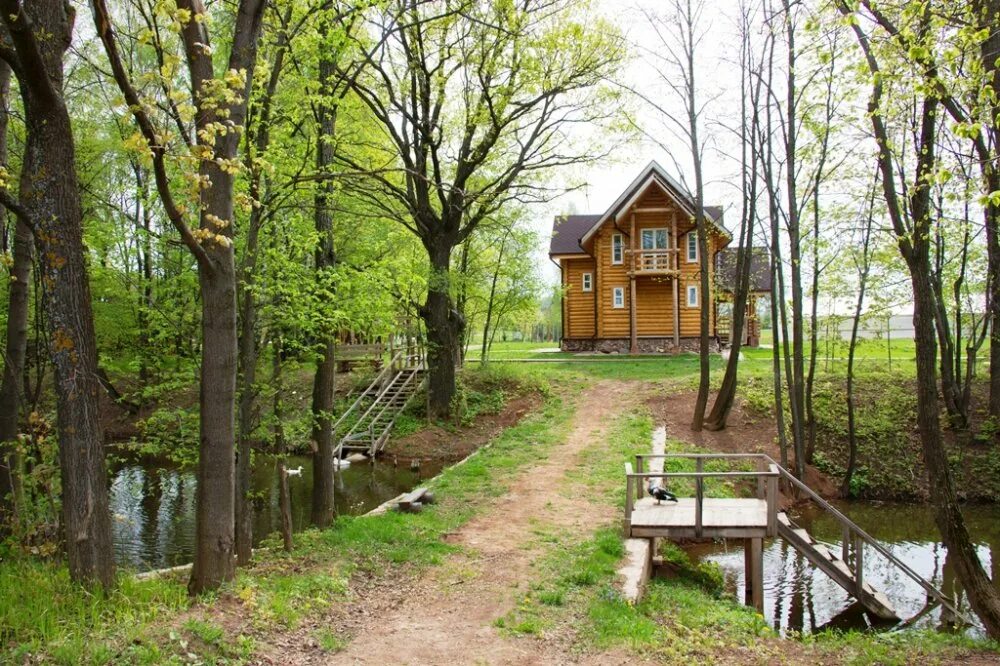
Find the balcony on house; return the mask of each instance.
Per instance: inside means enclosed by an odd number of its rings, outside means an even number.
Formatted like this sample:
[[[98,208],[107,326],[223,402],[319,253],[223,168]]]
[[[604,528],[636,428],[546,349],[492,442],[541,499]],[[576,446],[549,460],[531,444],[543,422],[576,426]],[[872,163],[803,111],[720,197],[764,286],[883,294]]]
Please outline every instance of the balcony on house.
[[[675,247],[666,249],[659,249],[637,250],[635,254],[634,271],[636,275],[673,275],[678,273],[678,251]]]

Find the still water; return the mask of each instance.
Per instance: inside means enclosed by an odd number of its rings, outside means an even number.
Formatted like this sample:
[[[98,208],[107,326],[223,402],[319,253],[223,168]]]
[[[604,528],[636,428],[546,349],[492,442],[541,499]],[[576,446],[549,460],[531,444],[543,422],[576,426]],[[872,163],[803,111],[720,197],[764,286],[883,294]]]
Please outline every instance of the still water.
[[[783,633],[790,631],[809,633],[826,628],[863,629],[876,626],[847,593],[781,538],[765,541],[764,562],[765,617],[773,627]],[[837,507],[919,574],[949,595],[958,594],[960,609],[973,615],[956,579],[954,569],[937,531],[928,506],[888,503],[840,502]],[[914,627],[948,629],[947,610],[943,618],[940,606],[926,613],[927,596],[923,589],[898,569],[871,549],[866,548],[864,564],[864,579],[887,595],[904,621],[911,620]],[[996,585],[1000,586],[1000,506],[964,506],[964,514],[984,566]],[[741,541],[734,540],[727,543],[699,544],[686,549],[694,558],[719,564],[725,576],[726,593],[742,600],[744,577],[744,555]],[[809,509],[794,515],[792,520],[839,555],[841,546],[839,524],[826,513]]]
[[[139,571],[173,566],[191,562],[194,547],[196,478],[194,470],[183,470],[162,462],[132,461],[111,469],[111,505],[116,558],[120,565]],[[435,475],[440,469],[440,465],[422,467],[416,471],[390,464],[365,462],[355,464],[335,474],[337,513],[341,515],[362,514],[416,486],[420,480]],[[271,457],[260,456],[255,459],[252,481],[254,512],[253,534],[256,542],[280,529],[277,469],[277,460]],[[302,467],[301,476],[289,476],[293,527],[297,531],[309,526],[312,484],[312,457],[290,456],[285,465],[291,469]]]

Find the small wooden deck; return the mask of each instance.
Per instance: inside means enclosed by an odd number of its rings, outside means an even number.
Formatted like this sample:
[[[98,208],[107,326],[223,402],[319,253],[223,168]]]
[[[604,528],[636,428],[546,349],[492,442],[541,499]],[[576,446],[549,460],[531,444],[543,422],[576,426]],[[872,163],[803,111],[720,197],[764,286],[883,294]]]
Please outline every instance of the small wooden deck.
[[[953,600],[942,593],[805,484],[764,454],[676,454],[656,453],[635,456],[635,466],[625,463],[626,490],[625,513],[623,525],[629,553],[638,553],[649,560],[633,568],[629,590],[635,590],[634,602],[638,600],[651,567],[656,539],[731,538],[744,539],[746,602],[763,612],[763,542],[764,538],[781,537],[856,599],[873,615],[884,620],[898,621],[899,617],[890,600],[864,580],[864,563],[869,554],[876,555],[921,585],[932,599],[960,616]],[[800,498],[808,498],[840,523],[842,534],[840,553],[821,543],[795,524],[787,514],[780,511],[779,479],[798,492]],[[706,479],[723,479],[755,483],[755,497],[733,498],[705,497]],[[651,480],[678,493],[682,482],[693,481],[694,497],[679,497],[677,502],[657,502],[646,494]],[[664,463],[667,459],[694,461],[694,471],[664,472]],[[705,472],[705,463],[714,460],[717,469],[723,463],[741,463],[743,469]]]
[[[630,537],[661,537],[671,539],[694,538],[762,538],[769,535],[768,501],[761,499],[725,498],[705,498],[702,503],[699,535],[697,525],[698,501],[694,498],[679,498],[677,503],[665,502],[658,504],[651,498],[642,498],[633,505],[630,522]]]

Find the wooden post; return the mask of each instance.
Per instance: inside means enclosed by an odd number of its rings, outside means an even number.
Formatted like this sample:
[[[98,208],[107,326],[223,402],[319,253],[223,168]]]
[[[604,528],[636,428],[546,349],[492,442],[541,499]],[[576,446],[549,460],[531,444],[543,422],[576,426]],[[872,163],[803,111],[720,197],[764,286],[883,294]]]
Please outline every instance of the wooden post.
[[[630,522],[633,505],[632,482],[632,467],[630,463],[625,463],[626,485],[625,517],[623,523],[623,530],[625,538],[630,538]]]
[[[751,598],[752,606],[759,612],[763,614],[764,610],[763,579],[763,538],[751,538],[750,543],[751,548],[750,563],[752,571],[752,585]]]
[[[768,525],[767,530],[768,536],[777,536],[778,490],[778,479],[776,467],[772,466],[773,475],[767,478],[767,507]]]
[[[679,349],[679,340],[680,336],[679,331],[680,323],[679,300],[679,279],[680,275],[679,264],[679,252],[676,213],[673,213],[671,217],[673,244],[673,265],[672,267],[675,272],[672,279],[673,285],[673,329],[674,347]]]
[[[702,476],[697,476],[695,480],[695,537],[702,537],[702,522],[703,518],[702,513],[703,508],[704,480]],[[699,456],[696,460],[696,473],[701,474],[704,470],[704,459]]]
[[[743,603],[748,606],[752,604],[753,574],[753,570],[751,552],[751,543],[752,539],[748,538],[743,539],[744,545],[744,596]]]
[[[864,557],[863,556],[863,547],[864,543],[859,535],[854,535],[854,565],[855,573],[856,593],[855,595],[858,600],[862,600],[864,579],[863,572]]]
[[[636,230],[635,223],[635,215],[634,211],[631,215],[630,242],[630,263],[631,269],[629,273],[629,284],[630,288],[629,303],[630,329],[630,354],[638,354],[637,333],[636,290],[636,258],[635,235]]]
[[[765,499],[765,477],[761,476],[756,476],[756,490],[758,499]],[[768,468],[766,460],[762,457],[757,459],[757,472],[762,473],[767,472]]]
[[[638,500],[642,499],[644,490],[643,486],[646,484],[640,479],[636,484],[635,493],[635,499]],[[640,455],[636,454],[636,472],[640,474],[644,472],[644,467],[643,460]]]
[[[849,565],[849,560],[851,536],[851,531],[849,525],[842,525],[842,549],[841,558],[844,563]]]

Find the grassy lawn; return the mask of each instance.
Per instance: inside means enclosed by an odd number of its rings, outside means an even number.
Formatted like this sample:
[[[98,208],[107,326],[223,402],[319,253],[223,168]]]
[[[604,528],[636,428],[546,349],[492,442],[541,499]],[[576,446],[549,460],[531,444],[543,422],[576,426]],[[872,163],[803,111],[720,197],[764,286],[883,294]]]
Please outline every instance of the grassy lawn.
[[[140,581],[122,571],[118,586],[111,594],[91,593],[70,583],[64,565],[9,552],[0,555],[0,663],[131,664],[246,663],[275,635],[324,625],[323,618],[351,599],[351,577],[358,574],[377,579],[391,571],[413,572],[440,564],[455,549],[442,538],[474,517],[493,498],[505,494],[514,476],[566,439],[575,411],[574,397],[590,382],[607,378],[656,382],[661,387],[690,388],[696,379],[697,357],[681,355],[641,361],[619,356],[614,362],[498,363],[485,370],[531,386],[543,396],[539,409],[502,433],[461,466],[449,468],[431,482],[440,501],[419,514],[339,518],[331,529],[298,533],[294,553],[281,552],[276,540],[220,592],[190,600],[182,576]],[[895,664],[958,659],[969,650],[998,651],[998,644],[931,632],[872,634],[823,632],[800,640],[778,638],[758,613],[721,596],[721,574],[716,568],[692,564],[680,549],[668,546],[662,553],[676,574],[671,578],[654,580],[643,603],[631,607],[616,594],[613,582],[622,547],[618,524],[594,524],[591,530],[573,533],[547,528],[542,523],[537,534],[544,551],[515,610],[496,622],[502,634],[546,638],[565,635],[577,650],[625,649],[668,663],[770,663],[774,661]],[[621,510],[624,500],[622,464],[648,449],[654,421],[639,399],[613,422],[608,437],[584,450],[578,465],[567,471],[567,488],[585,488],[591,500]],[[768,364],[746,365],[747,383],[762,408],[768,408]],[[319,648],[333,654],[350,639],[323,627],[309,632]],[[712,357],[715,382],[723,368],[721,357]],[[690,445],[670,440],[670,450],[691,450]]]
[[[469,520],[492,497],[504,494],[513,475],[565,438],[574,409],[571,399],[580,383],[559,375],[546,383],[537,372],[505,371],[543,390],[545,397],[540,409],[509,428],[462,465],[450,468],[430,482],[441,501],[429,510],[416,515],[390,513],[368,517],[339,517],[332,529],[298,532],[293,553],[283,553],[276,538],[265,546],[252,566],[241,570],[236,579],[218,592],[192,600],[187,597],[185,577],[168,577],[138,582],[127,570],[120,573],[118,587],[109,594],[88,591],[70,583],[64,564],[9,553],[0,563],[0,663],[123,664],[242,663],[255,653],[255,644],[272,632],[296,629],[307,617],[314,620],[347,598],[349,576],[359,569],[375,576],[398,567],[420,568],[437,564],[451,549],[441,537]],[[223,630],[215,610],[236,605],[240,619],[238,630]],[[343,644],[343,638],[325,633],[315,637],[319,644],[335,649]]]

